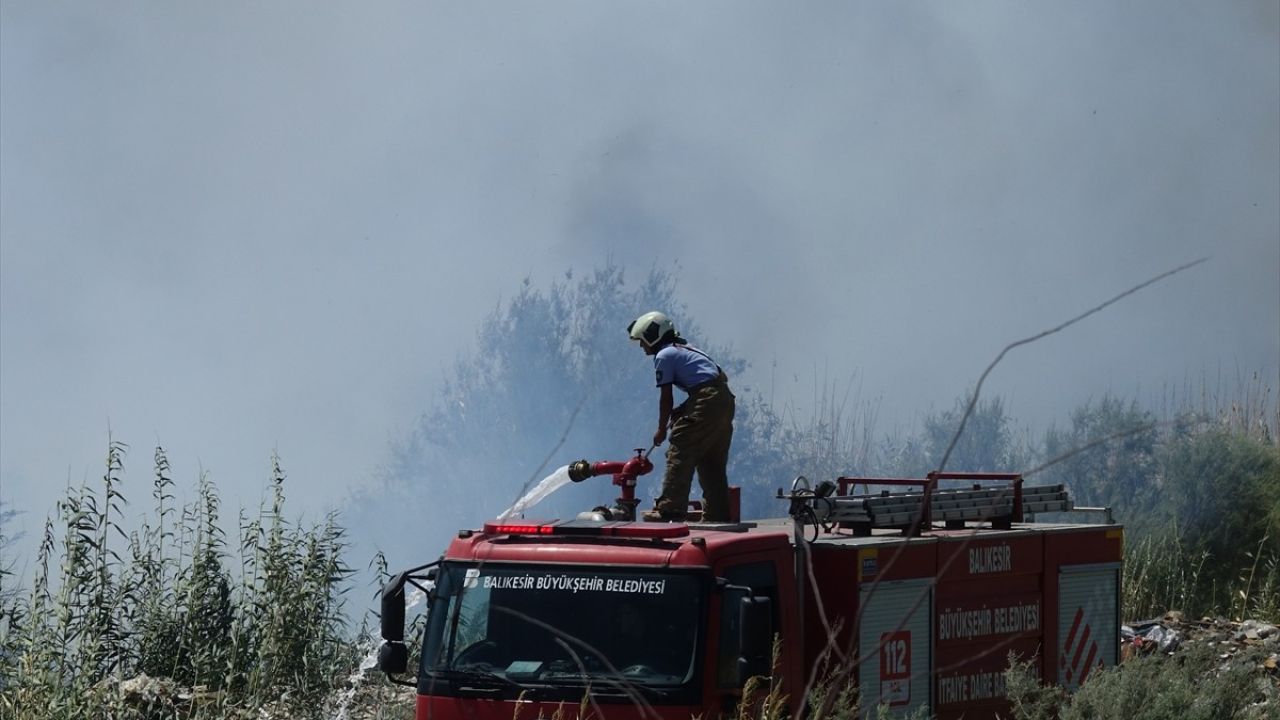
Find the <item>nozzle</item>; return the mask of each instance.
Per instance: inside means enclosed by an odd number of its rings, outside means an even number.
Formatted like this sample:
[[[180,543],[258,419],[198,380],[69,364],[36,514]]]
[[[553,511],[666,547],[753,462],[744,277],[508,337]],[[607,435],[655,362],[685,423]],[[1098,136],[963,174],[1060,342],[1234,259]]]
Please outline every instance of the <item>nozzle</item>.
[[[583,459],[572,463],[568,467],[568,474],[571,481],[576,483],[586,480],[594,475],[592,465],[587,460]]]

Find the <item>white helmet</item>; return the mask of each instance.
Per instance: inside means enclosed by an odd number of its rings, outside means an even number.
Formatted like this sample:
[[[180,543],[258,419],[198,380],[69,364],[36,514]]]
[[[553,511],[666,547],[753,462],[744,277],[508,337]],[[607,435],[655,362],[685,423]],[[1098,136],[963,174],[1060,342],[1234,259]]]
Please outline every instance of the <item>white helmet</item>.
[[[640,316],[627,327],[631,339],[638,341],[646,348],[651,348],[667,336],[676,334],[673,322],[667,315],[656,311],[651,311]]]

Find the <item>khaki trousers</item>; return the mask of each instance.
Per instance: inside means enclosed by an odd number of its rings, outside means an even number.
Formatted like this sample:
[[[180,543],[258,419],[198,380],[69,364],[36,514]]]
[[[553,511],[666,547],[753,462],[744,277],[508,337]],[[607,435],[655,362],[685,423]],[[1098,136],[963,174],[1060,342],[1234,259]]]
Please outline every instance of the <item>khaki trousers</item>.
[[[704,521],[729,521],[729,494],[726,468],[732,439],[735,398],[725,381],[716,381],[694,390],[685,404],[685,412],[674,422],[670,434],[661,496],[654,505],[663,515],[681,518],[686,514],[693,474],[696,470],[703,495]]]

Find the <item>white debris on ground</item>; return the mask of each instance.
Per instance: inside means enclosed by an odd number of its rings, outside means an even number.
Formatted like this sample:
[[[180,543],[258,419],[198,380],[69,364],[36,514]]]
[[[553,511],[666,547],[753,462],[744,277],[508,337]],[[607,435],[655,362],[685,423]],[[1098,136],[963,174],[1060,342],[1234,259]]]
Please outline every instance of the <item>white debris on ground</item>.
[[[1247,717],[1267,718],[1280,717],[1280,627],[1265,621],[1253,619],[1236,622],[1221,618],[1204,617],[1199,620],[1186,620],[1180,612],[1172,611],[1158,619],[1126,624],[1122,628],[1121,661],[1155,653],[1172,656],[1196,646],[1208,646],[1218,659],[1217,672],[1223,672],[1242,663],[1248,663],[1257,674],[1258,701],[1251,705]]]
[[[1172,611],[1157,619],[1129,623],[1121,627],[1121,659],[1156,651],[1172,654],[1188,643],[1214,643],[1221,646],[1224,659],[1245,648],[1259,646],[1271,651],[1272,657],[1280,650],[1280,627],[1265,621],[1252,619],[1236,622],[1221,618],[1204,617],[1199,620],[1186,620],[1181,612]]]

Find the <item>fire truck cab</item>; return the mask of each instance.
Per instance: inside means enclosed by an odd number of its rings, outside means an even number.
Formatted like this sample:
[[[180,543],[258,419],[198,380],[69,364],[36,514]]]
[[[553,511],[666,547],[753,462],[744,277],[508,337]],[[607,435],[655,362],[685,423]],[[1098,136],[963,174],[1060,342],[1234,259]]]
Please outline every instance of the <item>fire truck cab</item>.
[[[560,708],[604,718],[675,718],[731,716],[749,676],[768,676],[780,684],[795,709],[814,678],[857,685],[863,716],[882,704],[903,715],[925,706],[936,718],[993,718],[1007,709],[1002,676],[1011,655],[1033,662],[1043,680],[1073,689],[1092,669],[1118,661],[1121,528],[1115,525],[1028,522],[1032,513],[1071,510],[1062,487],[1024,488],[1020,475],[934,474],[923,480],[844,478],[811,489],[802,482],[778,497],[789,504],[789,518],[731,523],[654,523],[592,519],[495,521],[458,533],[439,562],[397,575],[383,588],[381,669],[393,675],[408,672],[404,628],[405,586],[429,589],[429,610],[414,679],[418,719],[549,717]],[[947,489],[943,481],[964,481],[965,489]],[[906,493],[882,489],[905,485]]]

